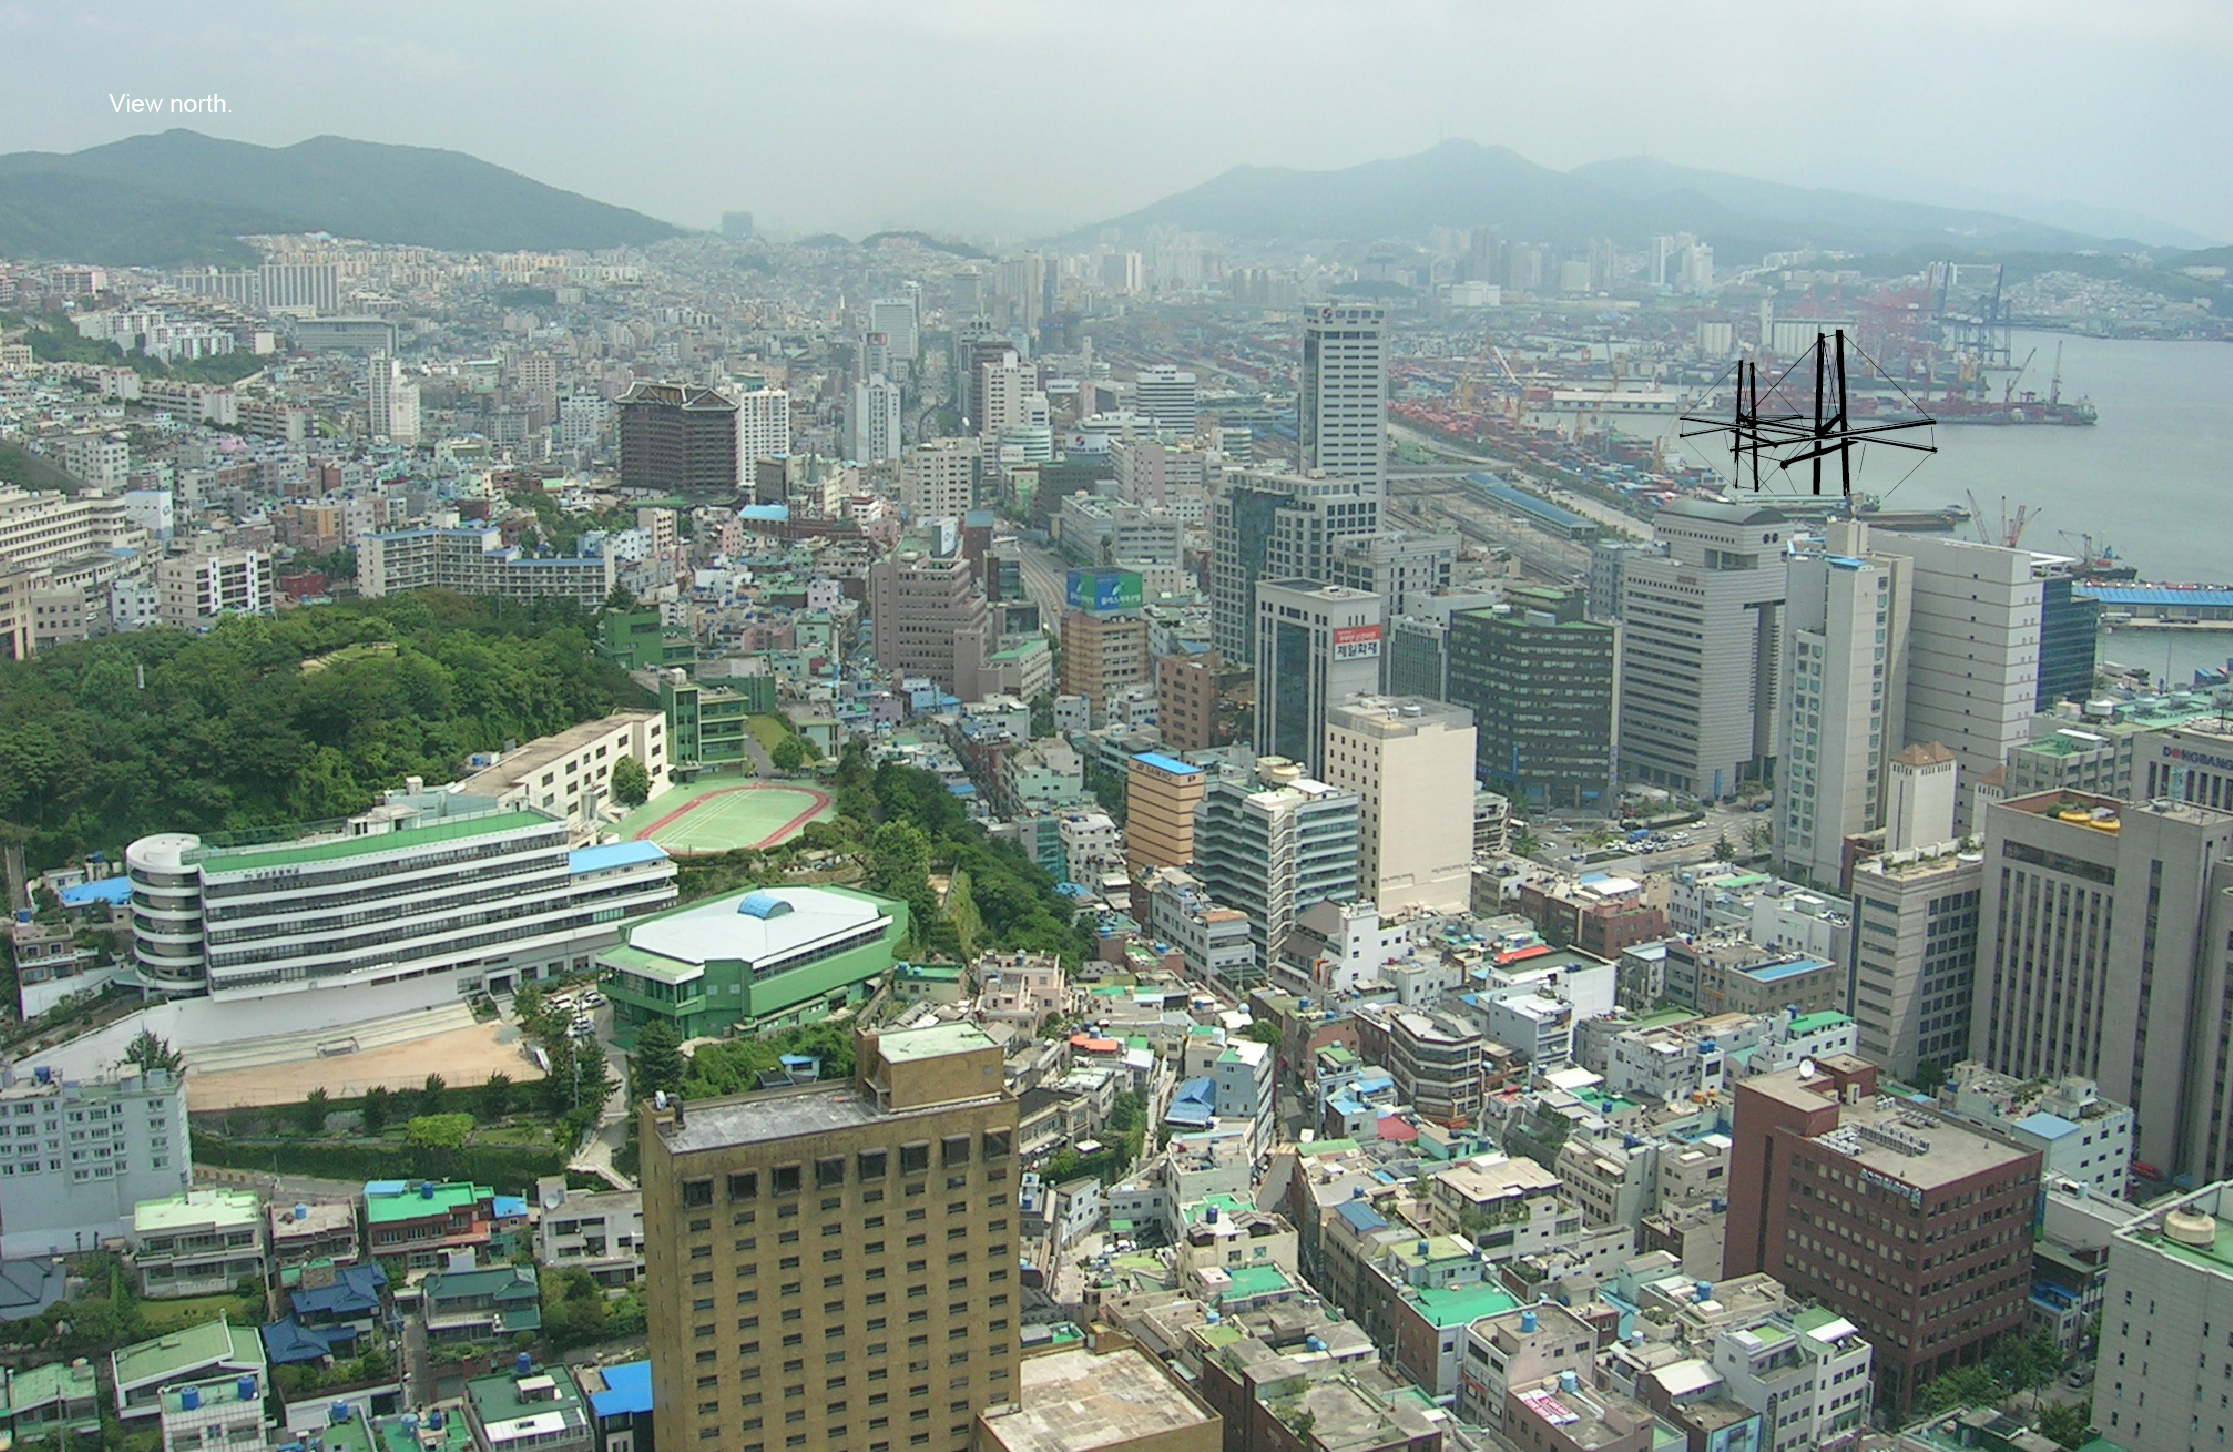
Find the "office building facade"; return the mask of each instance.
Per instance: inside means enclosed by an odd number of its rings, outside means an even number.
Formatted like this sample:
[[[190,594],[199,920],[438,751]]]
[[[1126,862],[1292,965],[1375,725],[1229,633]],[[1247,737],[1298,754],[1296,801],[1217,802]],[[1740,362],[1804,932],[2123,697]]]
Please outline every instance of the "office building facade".
[[[1322,769],[1326,720],[1331,707],[1378,691],[1384,629],[1380,598],[1365,592],[1298,579],[1261,582],[1257,589],[1255,750],[1259,756],[1278,756],[1297,763],[1307,772],[1317,774]]]
[[[1879,825],[1886,758],[1900,743],[1892,739],[1904,726],[1904,660],[1908,610],[1905,560],[1895,556],[1867,557],[1840,551],[1842,527],[1833,525],[1830,552],[1793,555],[1788,563],[1781,666],[1783,763],[1776,779],[1777,842],[1786,877],[1834,886],[1842,876],[1844,839]]]
[[[1328,708],[1323,775],[1328,784],[1355,793],[1359,801],[1360,895],[1374,901],[1384,917],[1412,908],[1462,913],[1470,904],[1476,745],[1472,714],[1464,708],[1417,698],[1372,697]]]
[[[968,438],[943,438],[923,441],[901,455],[899,497],[905,517],[913,523],[966,515],[973,506],[982,450],[977,440]]]
[[[728,1452],[782,1445],[814,1452],[879,1443],[966,1452],[977,1413],[1016,1400],[1021,1316],[1015,1100],[1004,1091],[1000,1047],[976,1027],[958,1024],[859,1036],[854,1077],[738,1096],[640,1106],[646,1251],[645,1302],[660,1433],[680,1446]]]
[[[1212,643],[1226,660],[1255,663],[1255,589],[1262,580],[1300,579],[1324,583],[1333,579],[1333,556],[1338,542],[1375,533],[1379,528],[1381,495],[1352,479],[1248,471],[1230,475],[1211,506],[1211,581]]]
[[[1710,799],[1725,796],[1743,786],[1772,784],[1780,749],[1778,711],[1786,543],[1792,528],[1783,514],[1767,506],[1680,499],[1658,514],[1653,530],[1667,555],[1627,559],[1622,569],[1620,767],[1623,778]]]
[[[1301,910],[1322,901],[1347,902],[1358,897],[1358,800],[1355,794],[1307,777],[1293,761],[1264,757],[1253,771],[1221,769],[1208,783],[1195,818],[1193,871],[1213,901],[1246,914],[1258,964],[1270,964]]]
[[[937,555],[920,548],[903,548],[877,560],[868,571],[868,599],[873,657],[880,668],[900,676],[926,676],[962,700],[978,700],[987,694],[987,663],[993,648],[990,611],[967,559],[959,555]]]
[[[1361,490],[1379,497],[1386,486],[1386,411],[1387,393],[1385,311],[1377,307],[1337,304],[1318,307],[1305,315],[1302,366],[1297,402],[1302,469],[1356,481]]]
[[[2226,1329],[2233,1323],[2233,1185],[2221,1181],[2182,1196],[2115,1230],[2110,1242],[2092,1420],[2110,1442],[2131,1452],[2193,1452],[2196,1447],[2217,1446],[2233,1428],[2233,1412],[2226,1407]]]
[[[1617,790],[1616,748],[1620,715],[1619,627],[1586,619],[1579,591],[1525,587],[1508,591],[1505,605],[1453,611],[1447,633],[1447,699],[1471,710],[1478,732],[1479,775],[1484,784],[1517,802],[1572,808],[1611,799]]]
[[[1855,1020],[1857,1050],[1904,1082],[1914,1082],[1923,1063],[1945,1070],[1968,1054],[1984,868],[1984,855],[1944,839],[1932,845],[1889,852],[1857,862],[1851,875],[1852,938],[1844,957],[1847,975],[1844,1011]]]
[[[635,384],[619,401],[620,480],[622,488],[726,503],[737,494],[741,478],[737,402],[713,389],[686,384],[645,382]]]

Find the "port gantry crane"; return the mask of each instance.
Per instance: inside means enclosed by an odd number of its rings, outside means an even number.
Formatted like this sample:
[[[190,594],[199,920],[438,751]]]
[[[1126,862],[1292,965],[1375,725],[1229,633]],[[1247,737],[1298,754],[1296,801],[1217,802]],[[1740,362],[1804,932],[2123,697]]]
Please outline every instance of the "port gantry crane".
[[[1730,415],[1686,413],[1680,416],[1682,438],[1728,434],[1736,483],[1744,485],[1748,459],[1753,491],[1763,491],[1763,458],[1781,475],[1798,465],[1810,465],[1813,494],[1823,494],[1825,459],[1837,459],[1839,493],[1852,494],[1852,449],[1872,442],[1925,455],[1936,453],[1936,445],[1894,435],[1934,424],[1899,383],[1884,373],[1841,329],[1822,334],[1762,391],[1757,362],[1742,357],[1707,390],[1709,400],[1734,373],[1734,406]],[[1848,357],[1850,353],[1893,387],[1914,411],[1914,416],[1855,424],[1848,408]],[[1812,369],[1812,409],[1786,389],[1804,386],[1803,365]]]

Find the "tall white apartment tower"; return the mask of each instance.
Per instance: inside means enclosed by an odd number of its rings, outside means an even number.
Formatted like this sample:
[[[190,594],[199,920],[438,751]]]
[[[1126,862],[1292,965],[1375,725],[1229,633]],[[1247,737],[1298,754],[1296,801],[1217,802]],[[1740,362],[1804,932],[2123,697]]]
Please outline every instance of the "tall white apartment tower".
[[[763,458],[787,457],[790,452],[790,402],[787,390],[770,388],[735,391],[729,395],[738,405],[737,420],[738,478],[748,482],[754,478],[756,461]]]
[[[981,417],[976,421],[978,436],[989,443],[996,443],[1004,430],[1027,423],[1027,399],[1036,392],[1036,369],[1022,361],[1015,352],[1005,352],[997,359],[981,363],[979,391]]]
[[[1470,813],[1456,808],[1474,793],[1476,732],[1469,709],[1416,697],[1374,697],[1328,707],[1322,780],[1359,798],[1359,894],[1374,899],[1383,918],[1413,907],[1449,912],[1465,911],[1470,903],[1473,826]]]
[[[900,454],[899,498],[904,513],[911,522],[962,516],[973,507],[975,482],[982,450],[978,440],[971,438],[940,438],[921,442]]]
[[[1622,567],[1619,757],[1621,778],[1714,799],[1746,783],[1772,782],[1780,747],[1779,684],[1789,522],[1782,513],[1765,505],[1681,499],[1659,513],[1653,530],[1666,555],[1631,558]]]
[[[1779,850],[1788,875],[1834,885],[1842,875],[1844,839],[1878,825],[1886,755],[1898,746],[1904,711],[1904,674],[1901,668],[1908,613],[1906,559],[1845,553],[1845,531],[1834,525],[1829,552],[1794,555],[1788,563],[1783,632],[1781,726],[1784,751],[1776,783]]]
[[[1298,418],[1302,468],[1356,481],[1376,494],[1384,492],[1386,480],[1386,397],[1385,310],[1374,307],[1329,304],[1309,313],[1304,329],[1302,370],[1298,398]]]
[[[415,445],[420,440],[419,391],[417,385],[404,379],[399,361],[384,351],[374,352],[368,360],[366,394],[370,435],[404,447]]]
[[[896,458],[901,450],[902,399],[900,386],[878,373],[855,383],[847,415],[847,449],[849,457],[856,463],[869,464]]]

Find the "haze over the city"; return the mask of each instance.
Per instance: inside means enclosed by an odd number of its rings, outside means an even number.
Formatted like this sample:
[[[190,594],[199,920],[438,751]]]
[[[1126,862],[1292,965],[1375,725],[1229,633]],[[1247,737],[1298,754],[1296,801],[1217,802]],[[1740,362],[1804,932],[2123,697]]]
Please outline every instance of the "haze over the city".
[[[2218,138],[2233,120],[2222,78],[2233,52],[2233,11],[2193,0],[1889,3],[1800,13],[1719,0],[1688,6],[1249,0],[1211,6],[1140,0],[1037,5],[1004,0],[833,0],[808,6],[684,2],[639,12],[570,3],[311,7],[261,0],[219,8],[17,0],[0,8],[0,47],[26,58],[0,96],[0,149],[73,150],[172,124],[274,146],[322,134],[467,151],[548,182],[692,227],[710,227],[725,208],[750,208],[778,232],[916,226],[1025,237],[1110,218],[1242,164],[1333,169],[1465,137],[1559,168],[1637,154],[1752,176],[2014,213],[2083,232],[2191,247],[2233,236],[2233,192]],[[180,118],[120,113],[111,98],[223,96],[224,113]]]

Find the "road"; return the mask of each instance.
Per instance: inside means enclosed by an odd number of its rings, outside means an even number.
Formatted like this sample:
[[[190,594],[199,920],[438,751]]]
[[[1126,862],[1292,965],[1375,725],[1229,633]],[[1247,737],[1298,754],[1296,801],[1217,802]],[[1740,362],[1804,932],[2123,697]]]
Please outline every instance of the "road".
[[[594,1010],[598,1038],[613,1077],[620,1086],[606,1101],[598,1127],[568,1161],[568,1169],[598,1176],[617,1189],[635,1189],[635,1182],[613,1168],[613,1154],[625,1144],[630,1105],[627,1090],[629,1076],[626,1052],[611,1042],[612,1010],[608,1002]]]
[[[1068,563],[1054,550],[1018,538],[1002,548],[1017,555],[1027,595],[1039,606],[1043,625],[1051,629],[1058,623],[1065,604],[1065,580]]]

